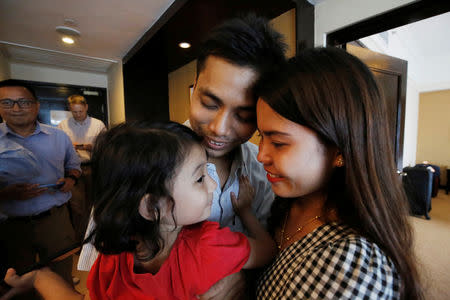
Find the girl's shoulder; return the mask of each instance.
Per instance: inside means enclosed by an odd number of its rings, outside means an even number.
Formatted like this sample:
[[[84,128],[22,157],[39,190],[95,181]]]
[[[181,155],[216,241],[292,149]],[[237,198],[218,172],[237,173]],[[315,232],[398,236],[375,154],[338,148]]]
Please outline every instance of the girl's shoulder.
[[[235,232],[231,231],[228,227],[221,228],[218,222],[208,221],[205,221],[198,223],[187,226],[185,226],[181,232],[180,239],[186,241],[198,243],[214,243],[220,241],[221,244],[225,244],[232,243],[239,241],[246,241],[247,239],[245,235],[239,232]]]
[[[186,251],[195,253],[197,257],[206,257],[211,255],[228,256],[230,255],[243,258],[247,258],[250,253],[250,245],[246,236],[239,232],[233,232],[227,227],[221,228],[217,222],[207,221],[202,222],[184,227],[180,234],[177,246],[180,251],[186,250]]]

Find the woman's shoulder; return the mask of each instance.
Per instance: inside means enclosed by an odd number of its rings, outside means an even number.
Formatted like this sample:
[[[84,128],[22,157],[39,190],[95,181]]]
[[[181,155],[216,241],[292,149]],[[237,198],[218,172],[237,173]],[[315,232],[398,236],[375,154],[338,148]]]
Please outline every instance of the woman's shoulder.
[[[341,296],[347,293],[353,297],[382,294],[393,298],[397,298],[400,287],[400,278],[393,262],[376,243],[359,234],[354,230],[347,226],[340,224],[328,224],[318,229],[315,234],[318,238],[318,243],[308,249],[298,269],[309,270],[308,274],[320,273],[320,282],[326,282],[334,287],[335,296]],[[317,284],[321,285],[318,280]]]
[[[389,269],[391,273],[396,273],[395,266],[392,261],[377,244],[364,237],[351,228],[342,224],[332,223],[321,226],[313,233],[311,238],[315,237],[317,241],[311,244],[311,247],[306,247],[309,256],[332,257],[339,258],[343,264],[351,263],[348,267],[357,266],[365,267],[366,265],[376,269],[382,268]]]
[[[378,246],[346,225],[333,223],[323,225],[309,234],[302,240],[281,252],[274,263],[266,272],[260,283],[260,294],[269,295],[276,298],[277,295],[294,293],[302,298],[315,299],[355,299],[372,298],[395,299],[399,298],[400,278],[393,263]],[[279,293],[271,282],[276,282],[275,286],[283,286],[283,290]]]

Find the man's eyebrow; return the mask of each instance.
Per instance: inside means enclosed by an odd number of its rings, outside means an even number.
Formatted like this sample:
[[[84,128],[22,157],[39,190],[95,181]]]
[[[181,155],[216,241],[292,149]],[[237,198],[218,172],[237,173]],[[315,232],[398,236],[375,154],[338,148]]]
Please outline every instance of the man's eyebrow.
[[[218,104],[223,104],[223,101],[216,95],[208,89],[206,88],[200,88],[200,93],[210,98],[215,102]]]

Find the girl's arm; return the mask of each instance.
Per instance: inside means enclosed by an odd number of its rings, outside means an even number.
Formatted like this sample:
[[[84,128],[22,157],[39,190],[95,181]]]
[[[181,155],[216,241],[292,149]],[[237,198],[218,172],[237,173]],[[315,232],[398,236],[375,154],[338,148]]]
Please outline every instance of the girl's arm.
[[[45,300],[57,300],[61,299],[70,300],[83,300],[85,296],[78,293],[58,275],[47,268],[36,270],[25,274],[21,276],[17,275],[15,270],[10,268],[5,275],[5,282],[13,288],[5,294],[0,300],[7,300],[18,294],[20,294],[34,287],[43,298]]]
[[[261,267],[270,262],[276,254],[276,247],[275,243],[269,234],[264,228],[251,210],[251,206],[254,195],[254,190],[249,181],[248,177],[244,176],[241,176],[239,182],[239,195],[237,199],[233,192],[231,195],[231,199],[235,212],[240,218],[250,235],[248,239],[250,244],[251,250],[249,258],[243,268],[254,268]]]

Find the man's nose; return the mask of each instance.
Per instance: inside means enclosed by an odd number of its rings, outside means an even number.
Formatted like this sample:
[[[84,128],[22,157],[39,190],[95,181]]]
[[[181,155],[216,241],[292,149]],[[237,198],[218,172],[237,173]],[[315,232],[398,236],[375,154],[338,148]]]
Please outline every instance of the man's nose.
[[[214,133],[216,136],[220,136],[225,137],[229,135],[230,131],[230,117],[229,113],[224,110],[220,110],[212,121],[210,122],[209,127],[209,128],[213,134]]]
[[[21,109],[18,103],[19,102],[13,102],[12,110],[15,111],[19,111]]]

